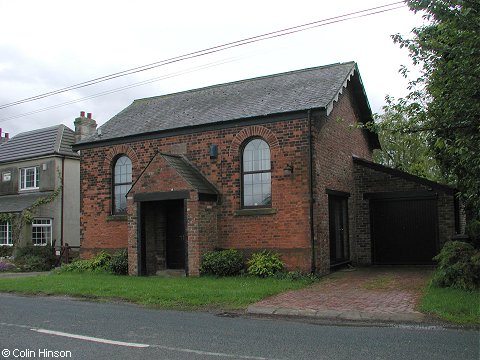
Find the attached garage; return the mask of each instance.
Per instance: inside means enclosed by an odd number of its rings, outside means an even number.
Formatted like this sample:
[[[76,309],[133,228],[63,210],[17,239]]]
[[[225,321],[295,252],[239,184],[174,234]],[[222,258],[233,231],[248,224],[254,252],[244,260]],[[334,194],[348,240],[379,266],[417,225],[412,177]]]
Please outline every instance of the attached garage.
[[[437,198],[427,194],[408,194],[398,193],[384,194],[371,194],[370,203],[371,223],[371,233],[373,253],[372,263],[385,265],[390,264],[413,264],[417,265],[432,264],[432,259],[438,251],[438,231]]]
[[[394,169],[383,166],[364,159],[354,157],[355,194],[352,200],[352,204],[354,211],[354,220],[355,232],[352,237],[351,254],[352,262],[361,265],[424,265],[433,264],[432,258],[439,252],[444,243],[463,230],[460,218],[459,204],[456,198],[456,189]]]

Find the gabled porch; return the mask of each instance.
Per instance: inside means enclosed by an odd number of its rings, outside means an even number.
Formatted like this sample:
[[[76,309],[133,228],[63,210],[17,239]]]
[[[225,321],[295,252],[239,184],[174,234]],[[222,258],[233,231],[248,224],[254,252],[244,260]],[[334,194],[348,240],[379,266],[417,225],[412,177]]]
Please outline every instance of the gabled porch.
[[[198,275],[202,253],[214,249],[217,243],[217,203],[219,195],[217,190],[184,156],[161,153],[157,153],[132,187],[128,195],[129,245],[129,274],[134,275],[155,275],[168,270],[183,270],[186,275]]]

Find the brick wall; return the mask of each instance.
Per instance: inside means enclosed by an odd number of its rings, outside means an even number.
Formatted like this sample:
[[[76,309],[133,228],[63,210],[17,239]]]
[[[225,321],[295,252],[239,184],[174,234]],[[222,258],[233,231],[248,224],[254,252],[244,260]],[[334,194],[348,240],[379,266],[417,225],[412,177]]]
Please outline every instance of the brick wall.
[[[193,215],[189,219],[188,236],[190,269],[198,268],[202,252],[214,247],[237,248],[248,253],[266,248],[279,251],[290,268],[309,270],[310,249],[308,217],[308,161],[307,122],[303,118],[269,123],[262,125],[243,126],[149,140],[82,150],[81,182],[82,186],[82,253],[85,258],[101,249],[110,250],[127,247],[128,237],[136,240],[136,203],[129,199],[129,225],[125,217],[111,216],[111,195],[112,167],[117,156],[127,154],[131,160],[134,181],[145,169],[157,150],[167,153],[182,152],[221,192],[221,201],[210,210],[207,205],[193,201],[193,194],[187,205]],[[258,135],[270,144],[272,164],[272,207],[277,213],[248,216],[237,212],[241,207],[240,178],[240,152],[243,141]],[[132,193],[191,189],[192,188],[157,156],[136,185]],[[217,226],[205,232],[216,231],[217,236],[205,239],[203,248],[196,248],[195,239],[199,237],[199,229],[192,224],[199,219],[198,226],[203,229],[214,220],[207,212],[215,212]],[[136,246],[133,242],[128,245],[130,257],[130,272],[137,273]],[[217,159],[210,159],[208,151],[210,143],[218,145],[219,155]],[[284,169],[289,164],[294,167],[293,175],[284,175]],[[212,243],[215,237],[216,244]]]
[[[81,176],[82,190],[81,242],[83,257],[88,256],[101,249],[112,250],[128,246],[130,274],[137,274],[137,209],[132,197],[128,201],[128,225],[125,217],[111,216],[111,195],[112,167],[117,156],[127,154],[132,161],[134,182],[143,172],[141,180],[137,183],[131,193],[179,190],[189,190],[191,195],[187,203],[189,272],[197,275],[202,253],[216,247],[240,249],[247,256],[256,250],[269,249],[280,253],[288,268],[306,271],[311,271],[311,250],[309,216],[309,165],[308,122],[306,116],[294,119],[265,123],[261,125],[239,126],[195,133],[141,141],[133,141],[120,145],[105,146],[82,150]],[[317,270],[321,273],[329,272],[328,196],[324,192],[328,189],[354,193],[354,184],[352,159],[353,154],[369,159],[371,155],[366,136],[363,131],[352,126],[359,118],[351,91],[346,88],[328,117],[313,117],[315,196],[314,216]],[[266,140],[270,146],[272,165],[272,211],[263,214],[241,211],[241,175],[240,152],[245,141],[252,137],[260,137]],[[182,153],[217,187],[221,195],[218,204],[198,201],[198,194],[158,155],[145,170],[157,151],[168,153]],[[351,238],[355,232],[355,218],[352,214],[354,204],[351,197],[349,202]],[[218,144],[218,158],[210,159],[208,149],[211,144]],[[293,166],[293,174],[287,174],[284,170],[288,166]]]
[[[324,274],[329,272],[330,265],[329,218],[327,189],[351,194],[348,202],[350,243],[356,232],[357,226],[353,214],[355,210],[352,198],[355,189],[354,184],[352,154],[368,159],[372,158],[366,133],[354,126],[359,120],[359,115],[356,108],[354,98],[350,88],[346,88],[339,98],[330,115],[315,119],[314,136],[314,153],[315,175],[314,189],[315,203],[314,210],[316,261],[317,272]]]
[[[363,224],[360,230],[356,232],[352,243],[352,260],[358,264],[372,264],[372,259],[371,254],[372,250],[371,243],[370,214],[369,200],[364,198],[364,193],[401,192],[430,192],[437,195],[438,217],[439,226],[438,231],[440,247],[455,234],[455,222],[454,195],[450,192],[434,189],[426,183],[415,181],[413,177],[407,178],[383,171],[377,170],[364,165],[355,163],[354,168],[354,172],[356,187],[354,201],[356,210],[355,215],[357,224]]]

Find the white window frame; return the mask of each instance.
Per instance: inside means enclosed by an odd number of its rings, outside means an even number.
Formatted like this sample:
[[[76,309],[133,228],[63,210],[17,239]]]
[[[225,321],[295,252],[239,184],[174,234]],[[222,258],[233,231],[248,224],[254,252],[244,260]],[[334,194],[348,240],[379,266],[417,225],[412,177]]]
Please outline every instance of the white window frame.
[[[23,168],[18,169],[20,170],[20,190],[34,190],[39,189],[39,173],[40,171],[39,166],[33,166],[29,167]],[[27,175],[26,177],[27,170],[31,170],[34,169],[34,186],[32,187],[27,187]]]
[[[0,246],[13,246],[12,230],[11,225],[8,221],[4,222],[0,222],[0,233],[6,233],[6,242],[4,243],[0,243]],[[6,226],[6,229],[4,230],[3,226]]]
[[[52,223],[52,219],[48,218],[35,218],[32,222],[31,239],[34,246],[45,246],[48,244],[52,244],[52,234],[53,228]],[[39,229],[37,230],[41,237],[41,239],[43,239],[43,235],[45,231],[47,236],[45,240],[45,242],[39,243],[35,243],[34,238],[34,229]]]

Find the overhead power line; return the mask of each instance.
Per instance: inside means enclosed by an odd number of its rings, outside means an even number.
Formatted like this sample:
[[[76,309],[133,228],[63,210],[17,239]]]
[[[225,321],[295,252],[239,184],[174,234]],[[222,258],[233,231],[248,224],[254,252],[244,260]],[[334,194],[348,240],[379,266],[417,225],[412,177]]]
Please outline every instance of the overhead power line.
[[[3,109],[63,93],[125,76],[149,70],[155,68],[178,62],[214,53],[256,42],[288,35],[331,24],[341,22],[385,12],[395,10],[406,6],[403,1],[398,1],[392,3],[329,18],[287,28],[235,41],[174,57],[107,75],[66,87],[9,103],[0,105],[0,109]]]
[[[70,100],[62,103],[35,110],[25,113],[4,118],[0,120],[0,122],[5,122],[11,120],[36,114],[42,112],[58,108],[80,102],[122,91],[132,88],[163,80],[172,78],[205,69],[224,64],[234,61],[236,61],[236,58],[228,59],[199,66],[169,74],[135,83],[112,89],[108,90],[102,92],[77,99]]]

